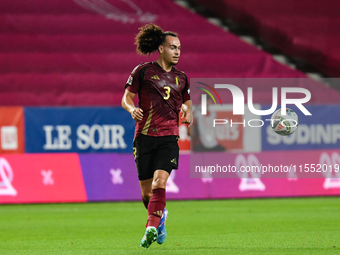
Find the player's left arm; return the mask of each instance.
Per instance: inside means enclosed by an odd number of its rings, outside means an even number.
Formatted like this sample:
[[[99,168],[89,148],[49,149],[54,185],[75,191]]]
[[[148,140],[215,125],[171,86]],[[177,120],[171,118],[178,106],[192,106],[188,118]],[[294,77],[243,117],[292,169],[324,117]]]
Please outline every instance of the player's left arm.
[[[185,101],[182,105],[182,109],[183,113],[182,115],[182,119],[185,119],[181,122],[184,123],[189,123],[189,128],[191,125],[193,120],[192,113],[192,104],[191,100],[189,100]]]

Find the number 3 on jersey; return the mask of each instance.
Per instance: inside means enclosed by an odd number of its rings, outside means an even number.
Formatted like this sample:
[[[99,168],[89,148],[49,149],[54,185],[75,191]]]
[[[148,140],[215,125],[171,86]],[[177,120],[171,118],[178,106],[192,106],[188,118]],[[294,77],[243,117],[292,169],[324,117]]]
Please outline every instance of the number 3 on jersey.
[[[166,95],[167,96],[163,97],[166,101],[167,100],[170,98],[170,92],[171,88],[169,86],[165,86],[164,88],[166,91],[165,90]]]

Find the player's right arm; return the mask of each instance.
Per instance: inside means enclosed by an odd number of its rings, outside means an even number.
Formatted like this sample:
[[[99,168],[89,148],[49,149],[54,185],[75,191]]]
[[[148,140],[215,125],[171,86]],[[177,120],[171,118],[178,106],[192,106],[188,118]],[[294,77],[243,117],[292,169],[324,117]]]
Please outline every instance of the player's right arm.
[[[131,92],[127,89],[125,89],[125,92],[122,98],[122,102],[121,103],[123,108],[128,111],[131,115],[132,118],[136,121],[141,121],[143,118],[143,111],[141,108],[135,107],[134,103],[133,101],[136,95],[136,94]]]

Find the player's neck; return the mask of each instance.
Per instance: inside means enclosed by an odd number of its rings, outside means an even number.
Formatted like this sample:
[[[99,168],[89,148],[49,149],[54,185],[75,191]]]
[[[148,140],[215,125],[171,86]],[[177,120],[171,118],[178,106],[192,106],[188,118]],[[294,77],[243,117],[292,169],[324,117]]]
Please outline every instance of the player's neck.
[[[173,66],[172,65],[167,63],[161,59],[158,59],[156,62],[159,64],[161,68],[167,72],[170,72],[171,71]]]

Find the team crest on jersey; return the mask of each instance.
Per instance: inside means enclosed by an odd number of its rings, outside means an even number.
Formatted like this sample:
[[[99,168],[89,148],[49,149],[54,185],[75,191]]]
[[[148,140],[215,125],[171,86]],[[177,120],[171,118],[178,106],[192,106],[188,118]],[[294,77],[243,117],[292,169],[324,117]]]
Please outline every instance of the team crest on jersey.
[[[130,75],[127,81],[127,84],[132,85],[133,79],[134,78]]]
[[[179,77],[175,76],[177,77],[175,77],[176,85],[180,86],[180,81]]]

